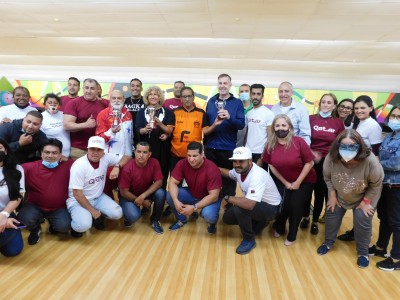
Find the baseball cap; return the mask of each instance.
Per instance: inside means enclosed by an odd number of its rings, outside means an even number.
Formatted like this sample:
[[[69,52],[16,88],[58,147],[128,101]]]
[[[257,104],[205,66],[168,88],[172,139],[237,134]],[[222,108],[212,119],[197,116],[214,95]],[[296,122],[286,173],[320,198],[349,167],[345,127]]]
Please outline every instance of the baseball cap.
[[[252,159],[252,153],[250,149],[246,147],[239,147],[235,149],[234,148],[233,155],[229,160],[241,160]]]
[[[97,136],[94,136],[90,137],[88,143],[88,147],[86,148],[97,148],[105,150],[105,140],[101,137]]]

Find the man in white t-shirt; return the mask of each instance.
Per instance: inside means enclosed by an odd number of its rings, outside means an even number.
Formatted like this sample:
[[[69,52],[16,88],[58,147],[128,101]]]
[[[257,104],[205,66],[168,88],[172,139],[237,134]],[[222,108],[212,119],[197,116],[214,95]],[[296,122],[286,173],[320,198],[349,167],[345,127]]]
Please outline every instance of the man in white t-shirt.
[[[270,221],[272,221],[278,213],[281,201],[281,197],[273,180],[269,174],[263,169],[252,162],[252,154],[249,148],[243,147],[238,147],[233,152],[233,156],[229,159],[233,161],[233,169],[231,170],[220,168],[222,175],[238,182],[243,193],[243,197],[224,196],[221,207],[228,207],[225,212],[223,218],[224,223],[230,225],[239,225],[243,238],[242,243],[236,248],[236,253],[241,254],[248,254],[256,245],[255,238],[255,234],[260,234]]]
[[[253,162],[257,162],[258,159],[260,159],[267,141],[267,137],[271,130],[271,125],[274,118],[274,114],[271,110],[264,106],[262,102],[263,100],[265,87],[261,84],[253,84],[250,88],[250,92],[251,100],[253,104],[253,109],[248,112],[246,116],[247,132],[246,142],[245,146],[251,150],[252,154]]]
[[[129,156],[121,156],[116,154],[104,153],[106,146],[103,137],[93,136],[88,140],[88,153],[75,161],[71,168],[70,174],[69,193],[67,201],[67,206],[72,219],[71,225],[73,232],[70,234],[76,237],[82,236],[82,233],[90,229],[93,223],[96,229],[100,230],[104,229],[104,218],[114,219],[118,219],[122,217],[122,209],[117,203],[108,196],[103,193],[105,182],[106,173],[109,166],[114,166],[109,179],[115,179],[118,177],[120,168],[128,162],[130,158]]]
[[[13,91],[13,95],[14,103],[6,106],[0,107],[0,124],[9,123],[17,119],[23,119],[29,111],[36,111],[36,108],[32,107],[29,102],[30,98],[30,94],[28,88],[21,86],[17,86]]]

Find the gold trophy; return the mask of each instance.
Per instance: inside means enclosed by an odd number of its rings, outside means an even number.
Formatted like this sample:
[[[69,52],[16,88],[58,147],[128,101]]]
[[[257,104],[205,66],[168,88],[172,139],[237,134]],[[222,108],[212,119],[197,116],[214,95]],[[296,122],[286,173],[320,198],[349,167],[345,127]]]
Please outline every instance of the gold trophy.
[[[154,119],[156,108],[152,107],[148,107],[146,110],[146,113],[149,117],[149,123],[152,129],[153,127],[154,129]]]

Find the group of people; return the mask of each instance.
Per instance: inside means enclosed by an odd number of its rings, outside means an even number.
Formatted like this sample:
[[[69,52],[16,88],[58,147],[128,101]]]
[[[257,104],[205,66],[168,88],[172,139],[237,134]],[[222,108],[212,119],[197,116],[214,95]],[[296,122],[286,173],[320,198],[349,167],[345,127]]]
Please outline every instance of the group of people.
[[[316,252],[325,255],[333,246],[346,210],[353,209],[354,229],[341,236],[343,240],[356,240],[358,266],[365,269],[369,264],[369,254],[386,257],[376,265],[383,270],[400,270],[400,208],[397,200],[400,183],[400,163],[398,151],[400,124],[400,106],[393,107],[386,119],[386,124],[391,130],[383,141],[382,127],[376,122],[372,99],[365,95],[340,101],[330,92],[320,98],[317,114],[309,116],[307,107],[293,100],[293,85],[283,81],[278,88],[279,102],[270,109],[263,105],[265,87],[261,84],[239,86],[239,99],[230,92],[232,84],[229,74],[221,74],[217,79],[218,93],[208,100],[205,110],[196,107],[194,90],[181,81],[174,82],[174,98],[165,100],[163,91],[157,86],[149,86],[142,96],[142,82],[136,78],[130,81],[131,96],[125,99],[123,91],[113,90],[108,100],[101,97],[101,87],[95,79],[84,79],[82,96],[78,96],[80,81],[74,77],[68,79],[68,95],[61,97],[55,94],[45,94],[43,113],[29,106],[29,91],[23,87],[14,88],[14,104],[0,108],[0,165],[1,169],[0,204],[0,252],[7,256],[14,256],[22,250],[23,244],[19,227],[25,227],[30,231],[27,243],[34,245],[40,240],[43,220],[48,220],[50,234],[69,233],[74,237],[80,237],[93,226],[100,231],[105,228],[105,218],[114,219],[124,218],[123,225],[128,228],[151,209],[150,224],[156,234],[165,232],[160,220],[173,212],[175,220],[168,228],[173,232],[185,226],[189,217],[196,219],[199,215],[206,220],[208,234],[215,234],[222,207],[224,224],[239,225],[243,238],[236,250],[237,254],[246,254],[256,247],[255,238],[271,221],[275,238],[285,235],[284,246],[295,244],[299,228],[309,228],[312,235],[319,234],[318,221],[326,203],[325,240]],[[369,247],[372,234],[372,219],[376,208],[380,222],[379,238],[375,246]],[[387,245],[393,232],[393,249],[387,258]],[[310,223],[310,207],[314,193],[312,219]],[[243,195],[236,195],[237,184]]]

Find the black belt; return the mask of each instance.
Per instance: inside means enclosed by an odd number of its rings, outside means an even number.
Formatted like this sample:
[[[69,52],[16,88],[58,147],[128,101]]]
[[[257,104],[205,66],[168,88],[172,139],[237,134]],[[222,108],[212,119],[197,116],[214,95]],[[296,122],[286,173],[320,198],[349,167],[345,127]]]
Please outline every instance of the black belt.
[[[383,186],[390,188],[400,188],[400,184],[383,184]]]

